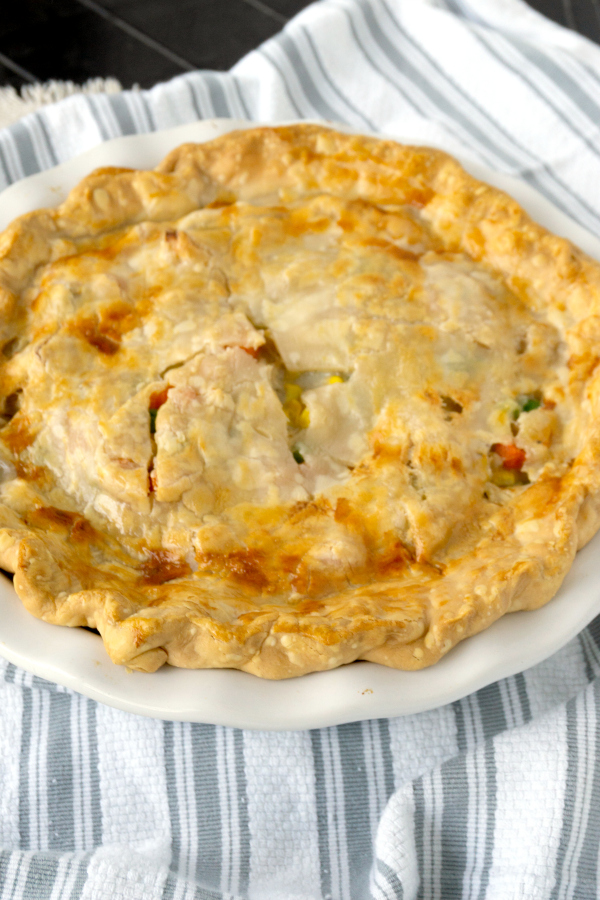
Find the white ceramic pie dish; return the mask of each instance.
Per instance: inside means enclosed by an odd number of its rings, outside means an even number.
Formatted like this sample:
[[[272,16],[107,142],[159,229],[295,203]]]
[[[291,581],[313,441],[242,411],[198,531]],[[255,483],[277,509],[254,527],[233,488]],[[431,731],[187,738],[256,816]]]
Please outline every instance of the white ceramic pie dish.
[[[459,645],[433,667],[417,672],[404,672],[365,662],[280,682],[269,682],[236,670],[186,670],[164,667],[152,675],[128,672],[110,662],[100,638],[86,630],[52,626],[30,616],[21,605],[9,580],[0,576],[0,654],[13,663],[92,698],[130,712],[166,719],[212,723],[245,728],[283,730],[319,727],[363,719],[416,713],[448,703],[492,682],[530,667],[559,650],[600,612],[600,575],[594,562],[600,548],[600,534],[580,554],[557,596],[541,610],[507,615],[485,631]],[[16,216],[39,207],[56,205],[78,181],[96,167],[110,165],[151,168],[170,150],[182,142],[207,140],[250,123],[230,120],[210,120],[156,133],[126,137],[107,142],[62,165],[19,182],[2,193],[0,231]],[[533,217],[556,233],[562,234],[600,261],[600,241],[565,216],[528,185],[464,160],[471,173],[511,193]],[[411,140],[407,135],[392,135],[399,140]]]

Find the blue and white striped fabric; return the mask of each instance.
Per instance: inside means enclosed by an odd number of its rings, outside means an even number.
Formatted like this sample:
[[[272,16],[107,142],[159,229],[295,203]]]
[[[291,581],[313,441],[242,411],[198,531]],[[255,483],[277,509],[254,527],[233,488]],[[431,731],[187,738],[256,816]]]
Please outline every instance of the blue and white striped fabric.
[[[444,708],[416,716],[360,723],[309,732],[274,734],[143,719],[107,708],[4,663],[0,671],[0,900],[226,900],[400,900],[589,900],[600,896],[600,623],[599,619],[561,652],[537,667]],[[308,8],[278,35],[240,62],[230,73],[193,72],[146,92],[72,98],[38,112],[0,133],[0,182],[9,183],[117,135],[163,128],[206,117],[231,116],[266,121],[305,117],[343,121],[357,128],[402,134],[464,154],[525,179],[591,231],[600,234],[600,49],[541,18],[518,0],[324,0]]]

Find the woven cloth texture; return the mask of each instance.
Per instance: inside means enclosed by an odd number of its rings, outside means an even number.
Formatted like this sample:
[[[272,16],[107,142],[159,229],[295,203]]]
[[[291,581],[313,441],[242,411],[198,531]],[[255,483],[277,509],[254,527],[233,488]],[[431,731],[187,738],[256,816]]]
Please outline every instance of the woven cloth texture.
[[[268,733],[146,719],[114,710],[6,664],[0,667],[0,899],[176,900],[393,900],[588,900],[599,896],[600,782],[600,624],[598,620],[548,661],[448,706],[417,715],[293,733]],[[146,91],[73,96],[37,111],[0,132],[0,186],[53,165],[114,136],[159,129],[214,116],[270,121],[304,118],[329,120],[438,145],[525,180],[591,232],[600,235],[600,48],[544,19],[519,0],[323,0],[307,8],[278,35],[240,61],[230,73],[193,72]]]

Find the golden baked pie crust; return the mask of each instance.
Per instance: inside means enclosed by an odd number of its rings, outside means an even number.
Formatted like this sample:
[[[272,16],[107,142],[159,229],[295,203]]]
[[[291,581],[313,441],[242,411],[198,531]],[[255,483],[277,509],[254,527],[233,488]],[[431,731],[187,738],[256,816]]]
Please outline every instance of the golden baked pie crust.
[[[540,607],[554,595],[580,548],[600,527],[598,401],[600,268],[579,250],[535,224],[509,196],[474,179],[443,152],[301,125],[233,132],[209,143],[178,147],[152,172],[103,168],[84,180],[59,208],[23,215],[0,238],[1,323],[0,560],[28,611],[50,623],[97,628],[113,661],[151,672],[166,662],[183,667],[236,667],[266,678],[284,678],[364,659],[410,670],[432,664],[457,643],[509,612]]]

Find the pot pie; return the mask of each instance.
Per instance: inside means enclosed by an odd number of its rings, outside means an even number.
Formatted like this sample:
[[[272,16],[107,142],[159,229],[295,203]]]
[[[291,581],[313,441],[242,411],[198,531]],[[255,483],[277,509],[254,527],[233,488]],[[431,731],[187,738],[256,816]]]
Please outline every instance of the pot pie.
[[[446,153],[305,125],[233,132],[206,144],[179,146],[153,172],[111,168],[93,171],[59,207],[24,215],[0,238],[0,566],[14,574],[14,587],[29,612],[53,624],[97,628],[113,661],[148,673],[162,666],[239,668],[266,678],[284,678],[364,659],[407,670],[433,664],[459,641],[485,628],[506,612],[539,607],[553,597],[579,548],[600,526],[600,267],[570,244],[539,227],[505,194],[472,178]]]

